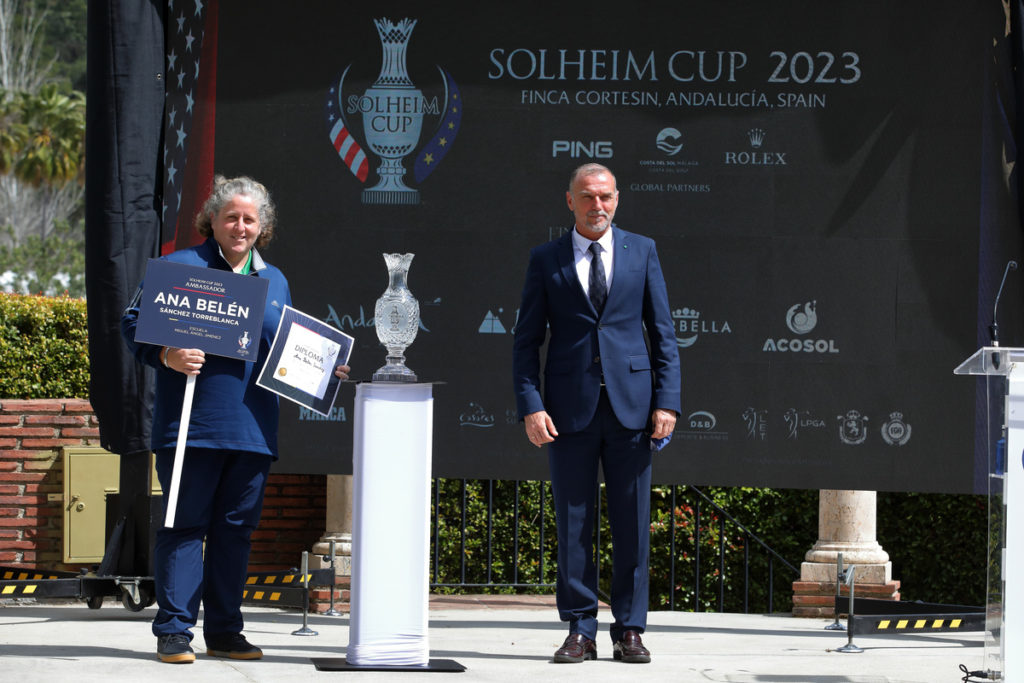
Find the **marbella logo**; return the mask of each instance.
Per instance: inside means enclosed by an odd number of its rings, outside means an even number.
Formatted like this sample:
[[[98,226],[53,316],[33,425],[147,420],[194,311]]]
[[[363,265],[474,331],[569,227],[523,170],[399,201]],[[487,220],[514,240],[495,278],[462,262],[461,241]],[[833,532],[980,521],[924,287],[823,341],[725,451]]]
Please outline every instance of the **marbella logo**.
[[[732,330],[728,321],[722,321],[702,319],[699,311],[687,307],[673,310],[671,314],[676,332],[676,340],[679,348],[688,348],[694,345],[701,334],[731,334]]]
[[[839,352],[834,339],[788,338],[783,337],[778,339],[770,338],[766,339],[761,349],[765,352],[788,352],[833,354]],[[817,306],[817,301],[813,300],[808,302],[795,304],[787,310],[785,320],[787,328],[792,332],[798,335],[804,335],[814,330],[818,323]]]
[[[406,59],[408,45],[417,20],[405,18],[396,24],[383,17],[374,21],[381,44],[383,57],[379,75],[373,84],[361,92],[352,84],[345,83],[353,64],[349,63],[328,90],[325,115],[329,139],[340,159],[361,184],[370,181],[370,160],[366,150],[378,156],[377,183],[362,190],[361,203],[373,205],[415,205],[420,203],[419,189],[408,187],[403,159],[413,155],[413,175],[416,185],[421,184],[438,166],[451,148],[460,127],[462,112],[461,96],[457,85],[449,72],[438,66],[439,82],[429,90],[435,93],[428,96],[410,80]],[[430,123],[435,124],[430,139],[421,146],[420,139],[424,129]]]

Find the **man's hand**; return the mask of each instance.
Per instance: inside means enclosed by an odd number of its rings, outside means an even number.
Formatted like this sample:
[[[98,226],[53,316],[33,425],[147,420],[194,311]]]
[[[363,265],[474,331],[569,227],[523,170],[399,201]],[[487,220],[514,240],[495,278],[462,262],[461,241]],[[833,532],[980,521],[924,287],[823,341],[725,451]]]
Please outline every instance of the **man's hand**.
[[[527,436],[531,443],[538,447],[551,442],[559,435],[550,417],[544,410],[525,415],[524,422]]]
[[[673,432],[677,419],[675,411],[660,409],[655,409],[652,413],[651,419],[652,427],[652,438],[659,439],[663,438],[669,435]]]

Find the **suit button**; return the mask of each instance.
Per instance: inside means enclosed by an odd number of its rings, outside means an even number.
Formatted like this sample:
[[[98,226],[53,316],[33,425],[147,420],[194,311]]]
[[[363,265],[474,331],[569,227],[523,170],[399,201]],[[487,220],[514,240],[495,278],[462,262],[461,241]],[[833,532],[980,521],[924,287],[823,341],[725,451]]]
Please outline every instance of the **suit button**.
[[[596,364],[600,364],[600,356],[595,356],[593,360],[594,363]]]

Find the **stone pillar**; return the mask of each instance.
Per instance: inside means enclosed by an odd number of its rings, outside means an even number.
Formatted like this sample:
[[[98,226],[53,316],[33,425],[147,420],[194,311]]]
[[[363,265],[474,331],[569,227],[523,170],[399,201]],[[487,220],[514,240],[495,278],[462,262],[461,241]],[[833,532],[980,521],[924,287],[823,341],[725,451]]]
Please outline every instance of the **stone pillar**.
[[[323,561],[322,556],[329,556],[331,539],[335,541],[335,577],[349,577],[351,573],[353,482],[353,475],[327,475],[327,480],[325,532],[313,547],[312,552],[314,556],[309,564],[313,568],[326,568],[330,563]]]
[[[838,554],[842,552],[844,568],[855,564],[856,592],[857,596],[899,600],[899,582],[892,579],[889,557],[876,540],[876,508],[877,494],[873,491],[821,490],[819,494],[819,538],[802,563],[800,580],[794,582],[793,615],[808,617],[833,617]],[[844,584],[842,591],[844,595],[848,593]]]

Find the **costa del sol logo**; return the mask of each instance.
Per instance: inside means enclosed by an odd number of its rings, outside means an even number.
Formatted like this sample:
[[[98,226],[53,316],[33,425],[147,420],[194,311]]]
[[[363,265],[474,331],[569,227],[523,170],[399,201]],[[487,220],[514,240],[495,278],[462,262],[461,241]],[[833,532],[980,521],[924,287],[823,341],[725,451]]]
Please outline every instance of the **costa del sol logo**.
[[[681,141],[681,133],[677,128],[668,127],[661,130],[656,137],[656,144],[657,148],[668,156],[674,156],[682,150],[683,144]]]
[[[381,44],[383,56],[379,77],[361,93],[355,85],[345,83],[352,64],[347,65],[328,90],[325,115],[329,139],[341,160],[361,183],[367,183],[371,176],[367,149],[378,157],[380,164],[376,170],[377,184],[362,190],[361,203],[375,205],[414,205],[420,202],[419,190],[408,186],[403,159],[414,154],[413,175],[418,186],[436,169],[450,149],[458,132],[462,116],[461,96],[457,85],[449,72],[438,65],[439,79],[426,96],[410,79],[406,59],[408,45],[417,20],[405,18],[396,24],[383,17],[374,21]],[[419,145],[424,128],[434,122],[434,131],[426,144]],[[357,140],[361,132],[362,143]]]

